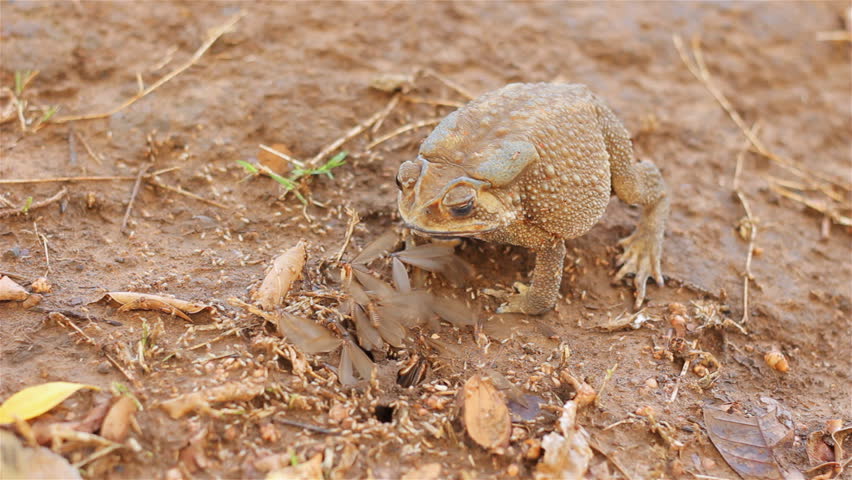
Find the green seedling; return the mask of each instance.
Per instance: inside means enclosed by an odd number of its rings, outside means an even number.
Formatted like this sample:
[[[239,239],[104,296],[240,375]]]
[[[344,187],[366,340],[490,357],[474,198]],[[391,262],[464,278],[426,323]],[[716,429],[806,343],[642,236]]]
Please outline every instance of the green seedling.
[[[332,171],[335,168],[344,165],[348,152],[342,151],[328,160],[324,165],[316,168],[306,168],[299,166],[293,169],[288,177],[284,177],[274,172],[267,167],[261,165],[257,166],[242,160],[237,160],[238,164],[243,167],[250,176],[258,175],[262,172],[277,182],[288,192],[292,192],[304,205],[308,202],[297,190],[298,182],[301,178],[317,175],[324,175],[331,179],[334,178]]]
[[[33,202],[33,197],[29,197],[28,196],[23,207],[22,208],[22,213],[27,214]]]
[[[123,384],[119,382],[112,382],[111,387],[113,392],[117,395],[121,395],[130,397],[134,402],[139,412],[144,410],[143,406],[136,396],[130,391],[128,387]]]

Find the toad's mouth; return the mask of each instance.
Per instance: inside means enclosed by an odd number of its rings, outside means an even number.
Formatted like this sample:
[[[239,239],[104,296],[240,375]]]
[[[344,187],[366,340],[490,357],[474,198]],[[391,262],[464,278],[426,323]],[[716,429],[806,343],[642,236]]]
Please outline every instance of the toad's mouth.
[[[405,227],[420,233],[433,237],[441,238],[458,237],[471,237],[491,232],[497,229],[497,227],[486,227],[484,226],[478,230],[439,231],[431,230],[407,223],[404,223]]]

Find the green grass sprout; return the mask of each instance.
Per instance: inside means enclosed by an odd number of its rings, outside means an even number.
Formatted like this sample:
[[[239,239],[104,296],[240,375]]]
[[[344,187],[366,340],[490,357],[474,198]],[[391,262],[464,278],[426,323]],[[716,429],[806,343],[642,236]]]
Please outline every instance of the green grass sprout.
[[[22,208],[22,213],[27,214],[33,202],[33,196],[32,198],[31,196],[26,198],[25,204]]]
[[[297,189],[299,180],[305,177],[320,175],[324,175],[331,179],[335,179],[332,170],[345,164],[345,159],[348,155],[347,151],[342,151],[332,157],[322,166],[315,168],[305,168],[298,166],[291,171],[288,177],[281,176],[264,165],[255,165],[243,160],[235,161],[250,175],[257,175],[264,173],[281,185],[288,192],[292,192],[304,205],[308,202],[304,197]]]

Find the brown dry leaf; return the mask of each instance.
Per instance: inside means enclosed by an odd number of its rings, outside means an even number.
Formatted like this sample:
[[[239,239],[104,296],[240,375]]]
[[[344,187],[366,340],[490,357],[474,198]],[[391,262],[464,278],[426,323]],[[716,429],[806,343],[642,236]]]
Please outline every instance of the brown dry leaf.
[[[57,422],[52,418],[41,417],[32,424],[32,428],[36,441],[41,445],[46,445],[51,443],[54,438],[55,432],[59,430],[70,430],[87,433],[92,433],[98,430],[101,426],[111,406],[111,398],[105,397],[96,401],[95,405],[82,420],[65,422]]]
[[[749,417],[739,414],[730,414],[711,406],[705,406],[703,410],[705,425],[711,440],[728,464],[744,478],[783,478],[783,474],[772,450],[792,437],[793,432],[778,421],[775,408],[771,408],[765,415],[758,417]]]
[[[157,295],[132,292],[108,292],[101,297],[98,302],[108,297],[122,305],[118,310],[120,311],[139,310],[150,310],[161,311],[179,316],[188,321],[192,320],[185,314],[194,314],[204,310],[214,311],[213,307],[208,305],[190,302],[174,298]]]
[[[0,456],[0,478],[12,480],[64,479],[70,480],[81,479],[79,472],[63,457],[44,447],[31,448],[23,445],[15,435],[5,430],[0,430],[0,446],[2,446],[2,456]]]
[[[132,418],[137,410],[137,405],[135,400],[131,397],[127,395],[122,395],[118,399],[111,407],[103,422],[100,433],[101,436],[114,442],[123,443],[129,434]]]
[[[559,379],[563,382],[571,385],[575,389],[576,393],[575,397],[572,399],[580,409],[595,402],[597,398],[597,392],[587,382],[578,380],[566,370],[563,370],[560,374]]]
[[[205,449],[207,442],[207,436],[208,430],[206,426],[198,430],[189,440],[186,446],[181,449],[179,453],[179,462],[185,466],[186,470],[192,473],[197,471],[206,469],[210,462],[206,456]]]
[[[366,246],[351,262],[353,264],[366,264],[385,255],[396,247],[399,242],[399,236],[394,230],[388,230]]]
[[[543,437],[541,444],[545,451],[543,458],[536,466],[535,479],[540,480],[558,479],[563,480],[584,480],[593,454],[589,444],[589,434],[580,426],[576,424],[577,404],[573,401],[567,401],[563,407],[559,422],[560,433],[552,432]]]
[[[489,378],[484,378],[477,374],[468,379],[463,388],[463,422],[470,437],[479,445],[489,450],[506,447],[509,442],[511,431],[511,424],[509,410],[506,403],[505,396],[497,390]]]
[[[252,296],[252,300],[259,304],[263,309],[270,310],[282,303],[284,298],[290,289],[293,282],[299,278],[304,267],[307,257],[306,242],[302,240],[296,245],[274,259],[271,267],[260,286]]]
[[[499,372],[493,369],[485,369],[484,371],[491,380],[494,386],[505,395],[510,412],[517,421],[528,421],[536,417],[540,411],[541,398],[533,395],[525,394],[523,390],[515,385]]]
[[[0,301],[23,301],[29,296],[28,292],[22,287],[5,275],[0,278]]]
[[[306,353],[312,354],[329,352],[337,348],[340,344],[341,340],[333,335],[329,330],[308,319],[307,319],[284,312],[278,316],[278,328],[280,333]]]
[[[383,342],[378,330],[370,322],[362,307],[352,301],[352,318],[355,324],[357,336],[360,345],[367,350],[379,350],[383,347]]]
[[[400,478],[403,480],[438,480],[444,478],[441,474],[441,464],[437,463],[428,463],[408,472]]]
[[[838,478],[852,461],[852,455],[845,454],[845,439],[852,437],[852,425],[841,429],[842,424],[840,420],[828,421],[825,430],[813,432],[807,436],[806,450],[809,462],[813,467],[807,473],[819,473],[811,479],[824,480]]]
[[[258,163],[268,168],[273,172],[279,175],[285,175],[292,169],[289,161],[262,148],[260,148],[257,155]],[[290,157],[294,157],[287,145],[278,143],[270,145],[271,149],[284,154]],[[269,175],[267,172],[261,171],[261,174]]]
[[[197,410],[206,413],[212,413],[211,404],[225,402],[247,401],[263,393],[265,388],[265,379],[260,379],[253,382],[237,381],[199,391],[181,395],[173,399],[162,402],[159,406],[169,414],[171,418],[176,419],[190,412]]]
[[[322,469],[322,454],[317,454],[309,460],[300,464],[272,471],[267,474],[266,480],[324,480]]]

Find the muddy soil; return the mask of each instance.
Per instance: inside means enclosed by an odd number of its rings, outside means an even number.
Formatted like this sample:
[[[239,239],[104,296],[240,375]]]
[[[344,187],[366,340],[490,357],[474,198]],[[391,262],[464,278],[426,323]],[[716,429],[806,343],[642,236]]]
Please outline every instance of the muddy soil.
[[[554,429],[559,407],[575,393],[558,378],[563,367],[600,392],[599,403],[582,409],[579,419],[598,447],[593,461],[597,478],[737,478],[707,438],[701,406],[727,404],[735,410],[758,415],[772,398],[788,411],[795,442],[778,450],[779,462],[792,469],[808,469],[803,439],[830,419],[850,420],[850,231],[827,216],[777,192],[780,181],[800,195],[837,207],[850,201],[850,43],[817,40],[818,32],[844,30],[845,3],[832,3],[418,3],[3,2],[2,7],[2,85],[14,90],[16,72],[39,71],[20,95],[34,124],[49,106],[61,107],[52,118],[108,111],[190,59],[211,30],[242,10],[246,15],[193,65],[134,104],[102,119],[22,126],[16,111],[0,128],[0,179],[121,176],[114,180],[0,184],[5,209],[42,201],[67,187],[64,199],[0,220],[0,270],[26,286],[43,276],[54,286],[29,310],[17,302],[0,303],[1,399],[29,385],[64,379],[109,388],[114,381],[126,385],[143,403],[133,448],[114,451],[82,468],[87,478],[264,478],[262,458],[279,453],[300,463],[321,453],[327,476],[395,478],[426,464],[439,463],[445,478],[531,477],[538,462],[530,446]],[[572,240],[557,310],[536,318],[495,315],[499,301],[481,292],[526,281],[534,257],[524,249],[467,241],[457,251],[478,273],[462,288],[430,275],[435,294],[466,300],[484,326],[483,336],[445,324],[425,332],[453,345],[453,352],[437,353],[412,340],[402,352],[373,351],[378,387],[340,388],[333,371],[340,353],[312,355],[303,379],[293,373],[298,366],[261,344],[275,329],[226,302],[231,297],[246,299],[274,255],[304,239],[310,243],[305,275],[289,296],[287,309],[326,324],[339,312],[336,254],[344,243],[350,209],[361,215],[343,259],[351,259],[364,245],[398,224],[394,178],[398,164],[413,157],[430,127],[414,128],[370,149],[370,141],[406,124],[446,116],[464,97],[516,82],[558,81],[587,84],[611,105],[633,134],[637,156],[660,166],[673,196],[663,264],[667,286],[651,285],[644,313],[652,320],[637,330],[606,332],[594,327],[631,310],[630,284],[612,284],[618,240],[633,231],[640,210],[613,199],[605,218],[586,236]],[[515,422],[511,444],[499,454],[487,452],[467,438],[449,399],[470,375],[492,368],[546,404],[534,420]],[[295,158],[307,159],[387,105],[393,94],[370,87],[376,77],[431,69],[451,83],[421,74],[375,132],[368,131],[345,142],[346,164],[303,184],[307,207],[267,176],[248,176],[237,160],[256,161],[260,144],[284,144]],[[748,148],[743,132],[681,61],[672,37],[699,38],[714,82],[770,152],[799,166],[798,173]],[[228,381],[250,382],[257,375],[267,391],[249,401],[213,405],[219,414],[195,413],[173,420],[157,404],[193,389],[205,390]],[[216,305],[216,312],[192,315],[193,324],[159,311],[118,312],[115,304],[91,303],[108,290],[156,293]],[[672,302],[687,307],[686,341],[719,361],[683,369],[684,356],[667,357]],[[743,155],[739,184],[757,227],[747,313],[743,309],[743,277],[749,245],[736,226],[747,216],[732,184],[738,155]],[[433,363],[423,383],[407,389],[397,384],[396,373],[416,350]],[[53,412],[57,419],[80,418],[102,394],[78,393]],[[142,181],[124,229],[122,223],[137,174],[171,168],[154,181],[195,194],[196,198]],[[79,314],[71,320],[96,342],[93,346],[46,314],[58,310]],[[743,328],[710,326],[693,305],[720,310],[715,319],[747,320]],[[145,328],[163,327],[146,359],[136,349]],[[781,374],[763,361],[772,349],[785,354],[790,370]],[[207,460],[178,460],[193,436]],[[652,430],[644,406],[669,427],[667,439]],[[64,452],[73,463],[92,453],[90,445]],[[105,359],[111,351],[135,383]],[[390,264],[381,259],[370,267],[387,276]],[[809,185],[825,185],[834,200]],[[310,430],[277,417],[323,428]]]

